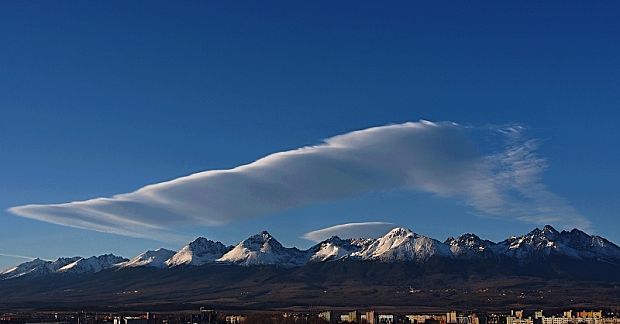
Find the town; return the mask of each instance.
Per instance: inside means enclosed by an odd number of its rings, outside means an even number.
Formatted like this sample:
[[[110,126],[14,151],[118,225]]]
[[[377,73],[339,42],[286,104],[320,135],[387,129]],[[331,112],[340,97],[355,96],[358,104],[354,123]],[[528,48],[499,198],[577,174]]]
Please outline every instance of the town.
[[[369,310],[334,310],[298,312],[241,311],[235,312],[210,310],[203,307],[196,311],[176,312],[118,312],[89,312],[85,311],[73,312],[14,312],[0,313],[0,324],[33,323],[76,324],[95,324],[99,323],[122,324],[239,324],[284,323],[352,323],[385,324],[407,323],[414,324],[620,324],[620,312],[616,310],[574,310],[570,309],[558,312],[538,310],[512,310],[505,312],[459,312],[455,311],[419,313],[402,311],[392,312]]]

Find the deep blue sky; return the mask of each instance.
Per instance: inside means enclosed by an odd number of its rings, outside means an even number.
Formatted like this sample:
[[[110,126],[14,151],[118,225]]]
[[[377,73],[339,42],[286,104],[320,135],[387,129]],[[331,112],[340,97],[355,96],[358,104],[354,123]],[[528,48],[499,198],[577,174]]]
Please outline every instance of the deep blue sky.
[[[530,135],[543,140],[540,153],[549,160],[544,182],[592,221],[596,233],[620,243],[620,178],[619,119],[620,97],[620,5],[613,1],[479,2],[394,2],[387,4],[374,1],[241,2],[75,1],[17,1],[0,3],[0,209],[28,203],[58,203],[128,192],[145,185],[204,170],[231,168],[271,153],[317,143],[327,137],[366,127],[422,119],[451,121],[479,126],[510,123],[525,125]],[[426,195],[392,193],[312,206],[225,227],[199,228],[185,236],[203,235],[232,244],[261,229],[268,229],[285,244],[305,247],[311,243],[299,238],[306,231],[350,221],[391,221],[437,238],[473,231],[494,240],[531,230],[532,224],[477,217],[458,203]],[[113,252],[129,257],[145,249],[163,246],[178,249],[183,243],[165,243],[69,228],[16,217],[3,211],[0,215],[0,252],[49,258],[65,255],[88,255]],[[0,256],[0,268],[23,260]]]

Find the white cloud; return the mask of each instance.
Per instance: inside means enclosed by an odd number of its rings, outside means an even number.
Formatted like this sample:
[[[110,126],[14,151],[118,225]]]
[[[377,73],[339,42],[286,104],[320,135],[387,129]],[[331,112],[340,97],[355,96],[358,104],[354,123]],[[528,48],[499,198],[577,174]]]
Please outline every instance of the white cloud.
[[[359,223],[350,223],[337,225],[309,232],[303,235],[303,238],[316,242],[320,242],[333,236],[337,236],[344,239],[347,238],[375,238],[381,236],[396,226],[392,223],[384,222],[361,222]]]
[[[524,138],[521,127],[509,127],[498,129],[481,129],[461,126],[454,123],[421,121],[371,128],[329,138],[319,145],[271,154],[252,163],[227,170],[211,170],[144,187],[134,192],[103,198],[52,205],[27,205],[10,208],[12,214],[57,224],[99,231],[139,237],[160,238],[162,234],[184,226],[217,226],[241,219],[259,216],[318,202],[330,201],[376,191],[399,189],[413,189],[459,200],[484,215],[524,221],[539,224],[550,223],[562,227],[576,226],[587,230],[591,224],[563,199],[549,191],[541,181],[541,174],[547,162],[536,153],[537,142]]]
[[[0,253],[0,257],[14,258],[19,259],[33,260],[36,258],[27,256],[12,254]]]

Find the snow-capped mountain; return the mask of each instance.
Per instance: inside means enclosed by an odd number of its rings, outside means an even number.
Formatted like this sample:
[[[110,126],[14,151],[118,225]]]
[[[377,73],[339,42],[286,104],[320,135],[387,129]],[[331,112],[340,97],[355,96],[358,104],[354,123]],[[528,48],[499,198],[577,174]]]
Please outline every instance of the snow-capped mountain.
[[[301,265],[305,263],[305,253],[295,248],[285,248],[272,236],[266,230],[242,241],[218,260],[218,262],[224,262],[245,265],[275,264],[285,266],[290,266]]]
[[[23,263],[16,267],[8,269],[0,274],[0,279],[9,279],[21,277],[34,277],[47,275],[55,272],[64,266],[80,259],[79,257],[75,257],[71,258],[59,258],[54,261],[41,260],[39,258]]]
[[[61,273],[72,274],[96,273],[106,269],[111,268],[120,263],[128,261],[128,259],[110,254],[98,256],[94,256],[87,258],[81,258],[60,268],[55,272]]]
[[[170,267],[185,265],[199,266],[209,262],[213,262],[221,257],[232,248],[226,246],[220,242],[214,242],[203,237],[199,237],[184,247],[165,262],[166,265]]]
[[[166,261],[172,257],[177,253],[174,251],[162,248],[155,250],[151,250],[144,252],[128,261],[117,264],[119,268],[149,267],[160,268],[166,268],[167,266]]]
[[[0,278],[4,279],[8,279],[20,277],[35,272],[39,272],[42,270],[47,270],[46,264],[47,265],[49,261],[45,261],[38,258],[21,264],[15,267],[6,270],[0,273]]]
[[[127,259],[109,254],[96,257],[84,258],[79,257],[63,258],[59,258],[54,261],[49,261],[38,259],[26,262],[0,273],[0,279],[11,279],[23,277],[39,277],[54,274],[65,273],[70,274],[91,273],[95,273],[105,269],[110,268],[121,262],[127,261]]]
[[[320,262],[331,261],[346,258],[370,245],[375,240],[369,239],[341,239],[336,236],[332,237],[319,243],[307,250],[310,262]]]
[[[526,261],[535,258],[547,257],[553,255],[559,255],[578,259],[603,258],[620,258],[620,247],[599,236],[591,236],[579,230],[565,231],[559,232],[551,226],[547,224],[542,230],[537,228],[525,235],[511,237],[497,244],[494,248],[496,252],[521,261]]]
[[[613,258],[620,258],[620,247],[604,238],[595,235],[591,236],[577,229],[574,229],[570,231],[562,231],[560,234],[562,240],[565,244],[578,251],[581,257],[586,258],[604,257]]]
[[[487,257],[493,253],[492,249],[496,244],[488,240],[484,240],[474,234],[466,233],[455,238],[450,237],[443,243],[449,246],[452,254],[456,257],[462,258],[483,257]]]
[[[602,237],[589,235],[577,229],[559,232],[549,225],[541,229],[537,228],[525,235],[511,237],[499,243],[484,240],[474,234],[464,234],[455,238],[450,237],[443,243],[401,227],[393,229],[380,238],[342,239],[334,236],[303,251],[282,246],[272,235],[265,231],[247,238],[235,246],[229,246],[200,237],[176,252],[164,249],[145,252],[129,260],[111,254],[87,258],[76,257],[70,258],[60,258],[54,261],[48,261],[37,259],[26,262],[0,273],[0,279],[29,278],[60,274],[73,274],[96,273],[109,268],[117,268],[119,272],[126,268],[153,267],[165,269],[182,265],[189,266],[198,266],[208,264],[224,264],[245,266],[262,265],[273,265],[287,267],[303,266],[308,263],[330,262],[337,260],[355,260],[367,262],[413,262],[422,264],[433,258],[439,258],[449,263],[453,259],[478,261],[482,258],[499,262],[507,258],[514,260],[521,265],[559,258],[597,262],[602,261],[611,265],[620,265],[620,247]]]
[[[439,257],[452,257],[452,253],[447,245],[431,238],[417,234],[406,228],[399,227],[393,229],[383,236],[372,243],[361,251],[352,253],[352,257],[358,257],[365,260],[378,260],[383,262],[396,261],[424,261],[436,256]]]

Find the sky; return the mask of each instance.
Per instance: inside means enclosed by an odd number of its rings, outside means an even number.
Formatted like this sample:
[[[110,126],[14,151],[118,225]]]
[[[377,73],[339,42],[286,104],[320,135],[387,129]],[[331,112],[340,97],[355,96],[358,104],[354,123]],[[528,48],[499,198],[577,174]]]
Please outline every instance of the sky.
[[[177,249],[199,235],[231,244],[266,229],[285,245],[306,248],[327,234],[376,235],[393,226],[403,226],[440,240],[471,231],[496,242],[549,222],[558,228],[581,227],[618,243],[620,239],[620,154],[617,121],[620,116],[620,5],[612,1],[586,2],[564,1],[528,2],[395,2],[388,4],[368,1],[256,2],[68,1],[33,1],[0,3],[0,231],[0,268],[16,265],[30,257],[89,256],[112,252],[127,257],[158,247]]]

